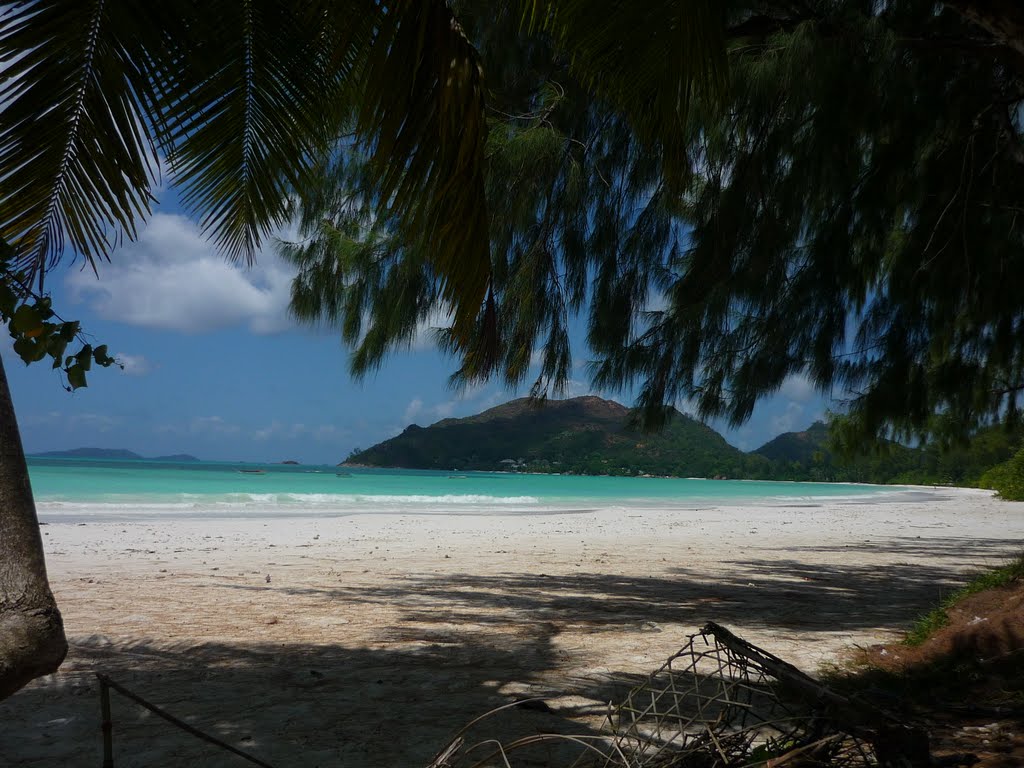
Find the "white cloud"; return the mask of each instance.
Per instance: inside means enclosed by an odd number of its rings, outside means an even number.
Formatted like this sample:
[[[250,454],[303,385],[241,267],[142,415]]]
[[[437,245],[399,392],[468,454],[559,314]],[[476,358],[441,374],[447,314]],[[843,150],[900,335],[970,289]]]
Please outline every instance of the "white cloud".
[[[83,429],[99,432],[108,432],[114,427],[120,424],[120,419],[103,414],[91,413],[73,414],[67,421],[68,430]]]
[[[802,403],[806,403],[817,397],[819,393],[810,378],[803,374],[795,374],[788,377],[783,383],[778,393],[788,400]]]
[[[587,382],[576,379],[570,379],[566,384],[565,397],[572,398],[590,394],[597,394],[592,392],[589,383]]]
[[[679,411],[694,418],[695,418],[698,410],[698,403],[696,398],[686,397],[682,397],[676,400],[675,406]]]
[[[322,441],[332,441],[339,438],[347,438],[349,435],[346,430],[340,430],[333,425],[322,425],[313,429],[312,434],[313,438]]]
[[[435,406],[432,410],[434,416],[438,419],[444,419],[452,416],[458,403],[456,400],[450,400]]]
[[[403,415],[404,424],[421,423],[428,424],[452,416],[456,409],[465,399],[459,398],[450,400],[430,406],[425,406],[422,398],[416,397],[408,404]]]
[[[423,407],[423,400],[417,397],[410,401],[405,411],[404,416],[405,422],[412,423],[420,413]]]
[[[131,355],[119,352],[113,356],[122,367],[123,372],[127,375],[136,376],[143,376],[149,373],[152,369],[152,365],[148,359],[141,355]]]
[[[215,435],[226,436],[236,435],[242,430],[239,426],[227,421],[219,416],[197,416],[184,423],[177,423],[158,426],[155,431],[159,433],[201,435]]]
[[[286,423],[274,420],[270,425],[253,430],[251,434],[252,439],[259,441],[279,440],[312,439],[321,442],[331,443],[349,437],[349,432],[328,424],[313,426],[302,423]]]
[[[60,411],[52,410],[45,413],[31,414],[18,419],[24,426],[46,426],[63,425],[66,420]]]
[[[436,334],[439,329],[448,328],[451,324],[451,307],[446,303],[442,302],[441,306],[432,310],[428,317],[417,324],[415,334],[410,345],[411,349],[420,350],[434,348],[437,343]]]
[[[794,401],[789,401],[786,406],[785,410],[771,418],[771,424],[776,433],[780,433],[793,431],[797,429],[801,429],[808,425],[801,422],[806,421],[804,413],[804,405]]]
[[[48,439],[59,433],[69,434],[76,433],[108,433],[123,423],[121,418],[103,413],[89,412],[67,414],[56,410],[46,412],[29,414],[19,419],[23,427],[33,431],[40,430],[33,436],[37,437],[44,432]],[[89,439],[86,435],[80,434],[77,439]]]
[[[136,242],[128,244],[114,254],[112,263],[101,265],[99,281],[90,270],[71,271],[65,279],[73,300],[84,302],[104,318],[139,326],[198,333],[230,327],[246,326],[253,332],[263,334],[278,332],[292,326],[287,310],[294,269],[269,251],[262,252],[253,268],[227,262],[214,244],[207,240],[194,223],[184,216],[156,213]]]

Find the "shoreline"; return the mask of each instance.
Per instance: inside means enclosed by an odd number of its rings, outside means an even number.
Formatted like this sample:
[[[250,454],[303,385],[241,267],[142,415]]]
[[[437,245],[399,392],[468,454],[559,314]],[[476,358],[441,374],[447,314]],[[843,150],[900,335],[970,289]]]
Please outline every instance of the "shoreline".
[[[64,615],[71,651],[63,669],[0,704],[0,764],[39,766],[99,762],[98,700],[93,672],[102,671],[167,710],[277,766],[423,766],[451,734],[474,717],[517,696],[557,694],[550,713],[513,710],[493,727],[523,734],[548,729],[585,733],[610,696],[609,680],[639,680],[675,651],[709,619],[809,672],[840,660],[844,648],[888,641],[970,575],[1020,551],[1024,535],[1024,504],[996,501],[987,491],[942,489],[940,497],[885,502],[715,506],[679,515],[679,509],[604,509],[585,514],[414,514],[415,510],[332,517],[199,518],[66,522],[49,520],[42,529],[51,583]],[[119,699],[115,704],[115,765],[127,768],[195,761],[205,766],[235,764]]]

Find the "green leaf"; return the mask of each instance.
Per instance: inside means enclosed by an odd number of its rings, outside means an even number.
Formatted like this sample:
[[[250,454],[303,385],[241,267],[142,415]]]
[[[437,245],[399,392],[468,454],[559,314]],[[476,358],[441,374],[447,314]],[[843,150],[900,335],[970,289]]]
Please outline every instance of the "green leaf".
[[[147,11],[148,3],[132,0],[115,4],[72,0],[44,0],[5,8],[0,29],[0,58],[8,64],[0,88],[4,119],[0,128],[0,167],[5,171],[0,183],[0,236],[17,247],[17,265],[34,278],[68,251],[79,253],[91,264],[109,254],[118,230],[134,237],[136,221],[147,213],[154,155],[148,133],[149,121],[141,118],[138,99],[148,89],[139,68],[147,59],[145,52],[160,47],[161,25],[153,22],[161,13]]]
[[[65,369],[69,384],[72,390],[87,387],[86,378],[86,370],[81,364],[75,364],[70,367]]]
[[[91,370],[92,360],[92,345],[87,344],[75,355],[76,365],[80,366],[85,372]]]
[[[60,338],[67,342],[72,342],[80,329],[80,322],[78,321],[64,322],[59,328],[58,335],[59,333]]]
[[[67,346],[68,342],[62,338],[59,334],[53,334],[48,338],[47,353],[54,359],[53,368],[60,368],[63,356]]]
[[[13,344],[13,348],[15,352],[23,361],[27,365],[34,361],[35,349],[35,343],[30,339],[22,337],[17,339]]]
[[[26,334],[41,327],[43,322],[40,312],[33,306],[26,304],[22,304],[14,313],[11,323],[11,329],[20,334]]]
[[[0,267],[5,267],[15,256],[15,250],[5,238],[0,237]]]
[[[13,316],[17,302],[17,298],[14,292],[6,282],[0,280],[0,316],[7,319]]]
[[[108,355],[108,347],[105,343],[104,345],[97,346],[93,352],[93,358],[97,365],[104,367],[108,367],[115,362],[113,358]]]

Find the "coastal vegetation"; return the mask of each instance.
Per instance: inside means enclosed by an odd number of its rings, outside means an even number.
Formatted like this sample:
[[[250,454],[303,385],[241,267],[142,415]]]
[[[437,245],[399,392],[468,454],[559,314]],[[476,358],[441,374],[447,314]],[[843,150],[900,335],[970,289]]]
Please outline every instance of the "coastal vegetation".
[[[868,2],[519,2],[505,3],[418,1],[81,3],[77,0],[34,0],[1,11],[0,232],[6,260],[0,310],[26,361],[50,358],[76,388],[92,364],[113,364],[102,346],[65,353],[78,328],[55,318],[43,292],[44,275],[68,254],[97,270],[122,237],[134,237],[166,168],[186,207],[230,258],[247,259],[301,207],[303,243],[286,250],[300,268],[293,307],[298,317],[335,324],[353,348],[353,372],[371,371],[437,313],[448,318],[439,340],[458,360],[455,384],[495,377],[541,394],[563,392],[572,367],[569,333],[576,316],[585,318],[597,385],[635,390],[648,424],[663,423],[677,400],[691,398],[699,414],[741,422],[791,375],[805,371],[817,387],[847,401],[849,435],[890,439],[930,434],[936,412],[962,437],[998,420],[1015,424],[1024,366],[1024,320],[1017,287],[1024,277],[1024,183],[1020,112],[1024,91],[1024,11],[1015,3],[972,0]],[[10,392],[0,375],[0,698],[61,663],[66,645],[49,585]]]
[[[981,487],[996,490],[1002,498],[1015,501],[1024,501],[1024,447],[1007,460],[991,468],[980,477],[978,484]]]
[[[1002,4],[1003,23],[979,23],[1000,13],[973,3],[893,2],[726,3],[684,22],[676,4],[551,4],[552,35],[537,36],[515,7],[458,3],[459,18],[487,73],[488,107],[484,178],[489,220],[491,277],[469,338],[435,320],[441,345],[456,357],[455,386],[495,377],[542,395],[561,395],[573,366],[572,329],[585,324],[594,382],[605,391],[633,394],[648,424],[658,424],[685,398],[698,417],[745,422],[757,402],[798,373],[838,400],[857,439],[916,441],[947,431],[962,439],[990,423],[1015,420],[1023,354],[1019,298],[1011,288],[1024,274],[1018,212],[1023,206],[1019,44],[1022,11]],[[366,375],[448,309],[444,285],[429,263],[430,241],[409,237],[394,217],[380,216],[372,160],[344,151],[324,167],[319,192],[303,209],[300,241],[282,250],[299,268],[292,309],[302,320],[336,326],[352,349],[352,372]],[[668,40],[656,30],[694,30],[698,18],[715,26],[726,50],[729,85],[724,94],[716,88],[716,63],[694,87],[680,87],[681,62],[675,53],[652,57]],[[659,94],[671,94],[686,111],[662,110]],[[630,56],[607,57],[633,40]],[[599,60],[601,76],[586,67]]]
[[[916,621],[904,638],[904,643],[910,646],[921,645],[950,622],[949,611],[973,595],[986,591],[1021,584],[1024,579],[1024,555],[1001,566],[978,574],[962,587],[946,597],[934,608]]]
[[[689,476],[713,478],[972,486],[996,489],[1007,499],[1022,487],[1024,459],[1019,452],[1024,432],[997,426],[979,431],[972,439],[949,447],[933,443],[915,448],[888,441],[851,453],[840,448],[826,423],[817,421],[804,431],[784,433],[749,453],[730,446],[718,432],[677,411],[660,431],[645,432],[632,423],[630,409],[612,401],[589,396],[560,401],[548,400],[542,406],[522,398],[465,418],[448,418],[426,427],[410,425],[399,435],[364,450],[354,450],[345,462],[356,465],[446,470],[522,471],[563,474]]]

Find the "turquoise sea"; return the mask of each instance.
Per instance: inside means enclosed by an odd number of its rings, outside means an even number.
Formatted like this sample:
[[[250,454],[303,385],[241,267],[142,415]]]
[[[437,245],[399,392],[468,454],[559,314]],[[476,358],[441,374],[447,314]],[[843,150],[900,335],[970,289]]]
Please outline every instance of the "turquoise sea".
[[[432,471],[340,468],[334,466],[237,464],[208,462],[186,463],[29,458],[29,469],[41,520],[75,517],[146,518],[154,516],[204,516],[217,517],[338,515],[384,513],[503,514],[535,514],[614,507],[695,509],[726,504],[818,504],[828,501],[860,502],[905,499],[923,492],[899,487],[842,484],[542,475],[474,472],[454,473]]]

